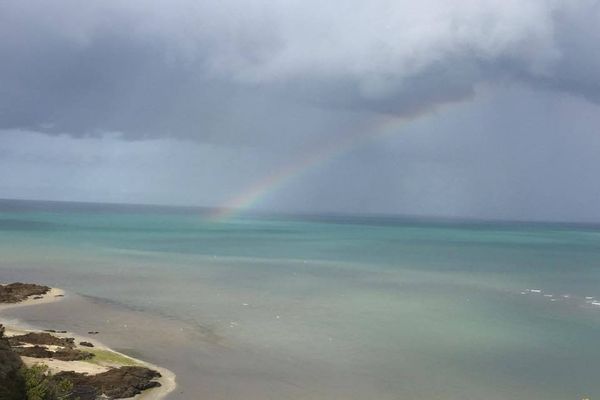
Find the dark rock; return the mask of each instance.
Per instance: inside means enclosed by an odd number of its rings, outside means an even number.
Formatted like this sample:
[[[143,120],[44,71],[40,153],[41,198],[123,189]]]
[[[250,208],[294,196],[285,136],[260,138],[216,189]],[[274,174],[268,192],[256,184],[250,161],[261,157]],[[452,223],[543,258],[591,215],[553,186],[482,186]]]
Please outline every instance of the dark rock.
[[[88,334],[92,335],[96,335],[100,333],[97,331],[89,331]]]
[[[39,299],[43,299],[43,296],[34,296],[33,299],[38,300]]]
[[[70,371],[62,372],[55,375],[55,379],[66,379],[73,383],[74,387],[74,396],[80,398],[80,400],[93,400],[103,395],[110,399],[116,399],[132,397],[148,389],[160,386],[160,383],[152,380],[161,376],[159,372],[143,367],[139,367],[123,367],[110,370],[106,372],[94,375],[87,375]]]
[[[53,297],[64,297],[64,295],[60,294],[56,295]]]
[[[45,332],[33,332],[22,335],[10,337],[9,340],[12,346],[18,346],[22,343],[25,343],[37,345],[51,345],[69,348],[73,348],[75,344],[73,338],[61,338],[57,337]]]
[[[83,341],[79,343],[81,345],[79,346],[90,347],[94,347],[94,345],[92,343],[84,341]]]
[[[71,398],[79,400],[93,400],[100,399],[99,394],[100,391],[94,387],[89,385],[79,384],[81,385],[74,386],[71,392]]]
[[[48,350],[47,347],[36,345],[32,347],[13,347],[13,351],[21,356],[37,358],[50,358],[65,361],[79,361],[88,360],[94,357],[92,353],[70,348],[64,348],[53,351]]]
[[[51,358],[64,361],[79,361],[88,360],[94,357],[94,354],[87,352],[75,349],[66,348],[64,349],[60,349],[54,352]]]
[[[44,330],[44,332],[55,333],[59,333],[63,334],[68,332],[64,330],[58,330],[50,329],[46,329],[48,330]]]
[[[25,300],[31,296],[42,296],[50,291],[50,287],[34,284],[29,284],[17,282],[6,285],[0,285],[0,303],[17,303]]]
[[[37,358],[52,358],[54,352],[50,351],[46,349],[48,348],[41,346],[36,345],[32,347],[13,347],[14,352],[21,356]]]

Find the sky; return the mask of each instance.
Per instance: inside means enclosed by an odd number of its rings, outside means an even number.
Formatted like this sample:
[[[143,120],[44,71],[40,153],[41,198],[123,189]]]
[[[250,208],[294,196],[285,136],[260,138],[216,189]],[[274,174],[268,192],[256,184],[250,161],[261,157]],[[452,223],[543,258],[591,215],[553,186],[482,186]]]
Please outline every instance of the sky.
[[[98,0],[0,1],[0,198],[240,207],[265,211],[367,213],[561,221],[600,221],[600,26],[600,1],[588,0],[351,0],[328,2],[313,0],[190,0],[124,1]]]

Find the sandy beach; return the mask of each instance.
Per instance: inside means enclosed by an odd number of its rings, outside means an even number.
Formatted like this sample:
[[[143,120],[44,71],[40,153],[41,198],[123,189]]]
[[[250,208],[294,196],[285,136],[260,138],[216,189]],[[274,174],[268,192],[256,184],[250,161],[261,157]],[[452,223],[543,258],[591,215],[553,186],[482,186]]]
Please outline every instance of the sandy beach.
[[[167,369],[114,350],[94,337],[84,335],[64,330],[49,329],[45,327],[28,324],[19,319],[19,312],[28,308],[44,308],[51,304],[56,304],[70,297],[64,290],[57,288],[51,288],[46,294],[38,296],[31,296],[21,302],[0,304],[0,323],[5,327],[5,337],[9,338],[30,333],[51,332],[52,336],[59,338],[73,338],[75,343],[81,343],[75,348],[90,352],[100,361],[68,361],[53,359],[22,356],[21,359],[26,366],[30,367],[36,364],[42,364],[48,367],[49,372],[55,374],[64,371],[71,371],[88,375],[100,374],[121,366],[141,366],[159,372],[161,376],[155,380],[160,383],[159,387],[146,390],[132,398],[143,400],[159,400],[164,399],[176,389],[175,374]],[[11,317],[6,319],[5,315],[8,310],[11,310]],[[47,346],[48,350],[56,350],[56,346]],[[96,330],[88,333],[97,334]]]
[[[41,298],[34,298],[35,296],[27,298],[28,299],[15,303],[0,303],[0,313],[6,309],[15,308],[25,307],[34,305],[38,305],[47,304],[59,301],[65,297],[65,291],[61,289],[57,288],[50,288],[49,292],[43,295],[39,296]]]

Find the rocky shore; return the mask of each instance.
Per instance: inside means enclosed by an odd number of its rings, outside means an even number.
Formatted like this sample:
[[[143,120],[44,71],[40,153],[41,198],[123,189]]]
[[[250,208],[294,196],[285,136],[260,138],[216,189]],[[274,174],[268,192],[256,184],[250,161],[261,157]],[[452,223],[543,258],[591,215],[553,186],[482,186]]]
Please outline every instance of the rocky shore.
[[[174,376],[169,371],[161,370],[170,376],[165,377],[153,366],[114,351],[88,338],[76,338],[64,331],[49,330],[45,331],[29,331],[13,327],[0,326],[0,400],[68,400],[123,399],[141,395],[148,398],[157,399],[164,397],[174,386]],[[7,285],[0,285],[0,309],[10,306],[33,304],[60,298],[63,294],[49,287],[35,284],[12,283]],[[155,395],[145,396],[153,391]]]
[[[41,298],[52,290],[50,287],[41,285],[16,282],[5,285],[0,285],[0,303],[18,303],[26,300],[30,298],[38,297]]]

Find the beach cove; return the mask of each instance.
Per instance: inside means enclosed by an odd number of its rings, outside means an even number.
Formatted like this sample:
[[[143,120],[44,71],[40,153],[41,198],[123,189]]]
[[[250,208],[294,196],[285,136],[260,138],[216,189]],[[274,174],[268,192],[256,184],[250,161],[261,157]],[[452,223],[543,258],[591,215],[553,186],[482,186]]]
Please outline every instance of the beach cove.
[[[34,328],[14,319],[6,321],[1,313],[12,310],[22,310],[27,307],[42,308],[46,305],[59,302],[68,296],[63,290],[35,284],[10,283],[0,285],[0,325],[4,346],[10,346],[14,356],[8,353],[2,357],[15,360],[20,358],[22,365],[20,373],[27,374],[23,368],[31,370],[40,368],[38,373],[51,376],[53,382],[68,382],[69,388],[66,393],[74,398],[83,399],[94,399],[99,396],[109,399],[163,400],[176,387],[175,376],[171,371],[148,363],[113,350],[91,336],[82,336],[63,330]],[[87,335],[98,335],[98,331],[89,331]],[[11,376],[18,372],[8,370]]]

